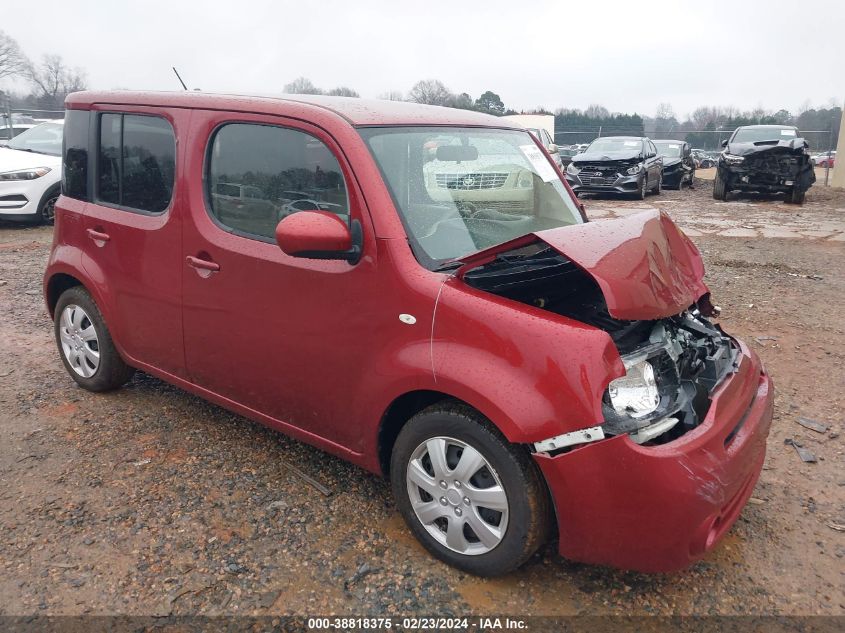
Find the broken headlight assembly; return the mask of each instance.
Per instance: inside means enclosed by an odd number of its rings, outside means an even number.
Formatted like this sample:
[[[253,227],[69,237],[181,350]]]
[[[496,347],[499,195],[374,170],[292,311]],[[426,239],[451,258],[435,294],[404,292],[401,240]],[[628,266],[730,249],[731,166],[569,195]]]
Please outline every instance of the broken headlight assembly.
[[[610,403],[616,413],[628,415],[634,418],[640,418],[653,412],[659,405],[660,399],[653,366],[648,361],[640,361],[627,368],[626,375],[611,382],[607,390]]]
[[[639,174],[642,169],[642,163],[640,163],[627,169],[626,172],[629,175],[635,175]]]
[[[571,162],[567,165],[566,169],[566,173],[568,173],[572,175],[577,175],[581,170],[574,163]]]
[[[734,155],[726,152],[722,152],[721,156],[724,161],[729,165],[736,165],[741,163],[746,159],[742,156]]]
[[[737,352],[729,338],[696,311],[689,311],[678,316],[654,322],[647,340],[621,357],[627,374],[610,382],[602,401],[602,408],[605,421],[601,428],[606,436],[627,434],[632,441],[641,444],[654,440],[658,442],[669,441],[700,424],[709,408],[710,394],[715,386],[730,372],[734,370]]]

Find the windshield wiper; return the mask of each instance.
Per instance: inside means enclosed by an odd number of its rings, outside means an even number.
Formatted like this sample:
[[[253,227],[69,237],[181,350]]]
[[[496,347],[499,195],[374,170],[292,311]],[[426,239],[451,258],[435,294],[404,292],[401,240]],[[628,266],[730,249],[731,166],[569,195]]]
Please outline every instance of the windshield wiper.
[[[435,273],[436,272],[444,272],[456,270],[462,266],[464,262],[458,261],[451,261],[440,265],[433,269]]]

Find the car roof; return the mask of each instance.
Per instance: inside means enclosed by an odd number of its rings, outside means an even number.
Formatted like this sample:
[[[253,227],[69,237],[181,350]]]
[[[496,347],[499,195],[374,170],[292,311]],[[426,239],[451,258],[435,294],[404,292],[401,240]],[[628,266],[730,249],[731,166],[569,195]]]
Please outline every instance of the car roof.
[[[630,136],[605,136],[603,137],[598,137],[593,140],[606,139],[616,139],[637,140],[641,140],[648,137]]]
[[[760,124],[758,125],[754,125],[740,126],[736,129],[797,129],[797,127],[791,125],[769,124],[764,125]]]
[[[69,109],[90,109],[94,104],[113,105],[133,105],[243,111],[283,115],[305,114],[309,111],[321,110],[335,114],[355,126],[408,125],[458,125],[524,129],[513,123],[495,116],[467,110],[396,101],[315,95],[251,95],[221,94],[196,91],[166,92],[106,91],[84,91],[70,94],[65,101]]]
[[[687,142],[685,141],[675,139],[652,139],[652,142],[657,143],[659,142],[664,143],[675,143],[682,144]]]

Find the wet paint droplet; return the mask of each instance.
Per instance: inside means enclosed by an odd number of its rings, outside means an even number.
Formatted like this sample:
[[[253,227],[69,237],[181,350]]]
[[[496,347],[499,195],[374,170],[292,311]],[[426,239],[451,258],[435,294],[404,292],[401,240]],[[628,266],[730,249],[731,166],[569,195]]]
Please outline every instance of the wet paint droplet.
[[[412,315],[403,313],[399,315],[399,320],[404,323],[411,325],[416,323],[416,318]]]

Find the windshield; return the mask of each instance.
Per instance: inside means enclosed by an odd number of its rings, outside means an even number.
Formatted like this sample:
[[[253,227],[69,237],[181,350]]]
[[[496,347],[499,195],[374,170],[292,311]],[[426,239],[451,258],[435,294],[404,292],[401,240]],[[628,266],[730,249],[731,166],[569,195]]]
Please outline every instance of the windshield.
[[[9,148],[58,156],[62,155],[63,124],[57,123],[43,123],[20,134],[7,144]]]
[[[654,141],[654,144],[661,155],[669,157],[681,157],[681,143],[664,142],[660,141]]]
[[[642,141],[637,138],[599,138],[592,142],[587,149],[586,153],[598,152],[599,153],[616,152],[637,153],[642,151]]]
[[[423,265],[433,269],[443,263],[536,231],[581,223],[582,219],[577,204],[562,182],[553,165],[527,131],[469,128],[393,127],[389,128],[363,128],[359,130],[377,162],[399,212],[415,254]]]
[[[731,142],[734,143],[750,143],[770,141],[791,140],[797,137],[797,130],[788,126],[783,128],[739,128],[736,132]]]

